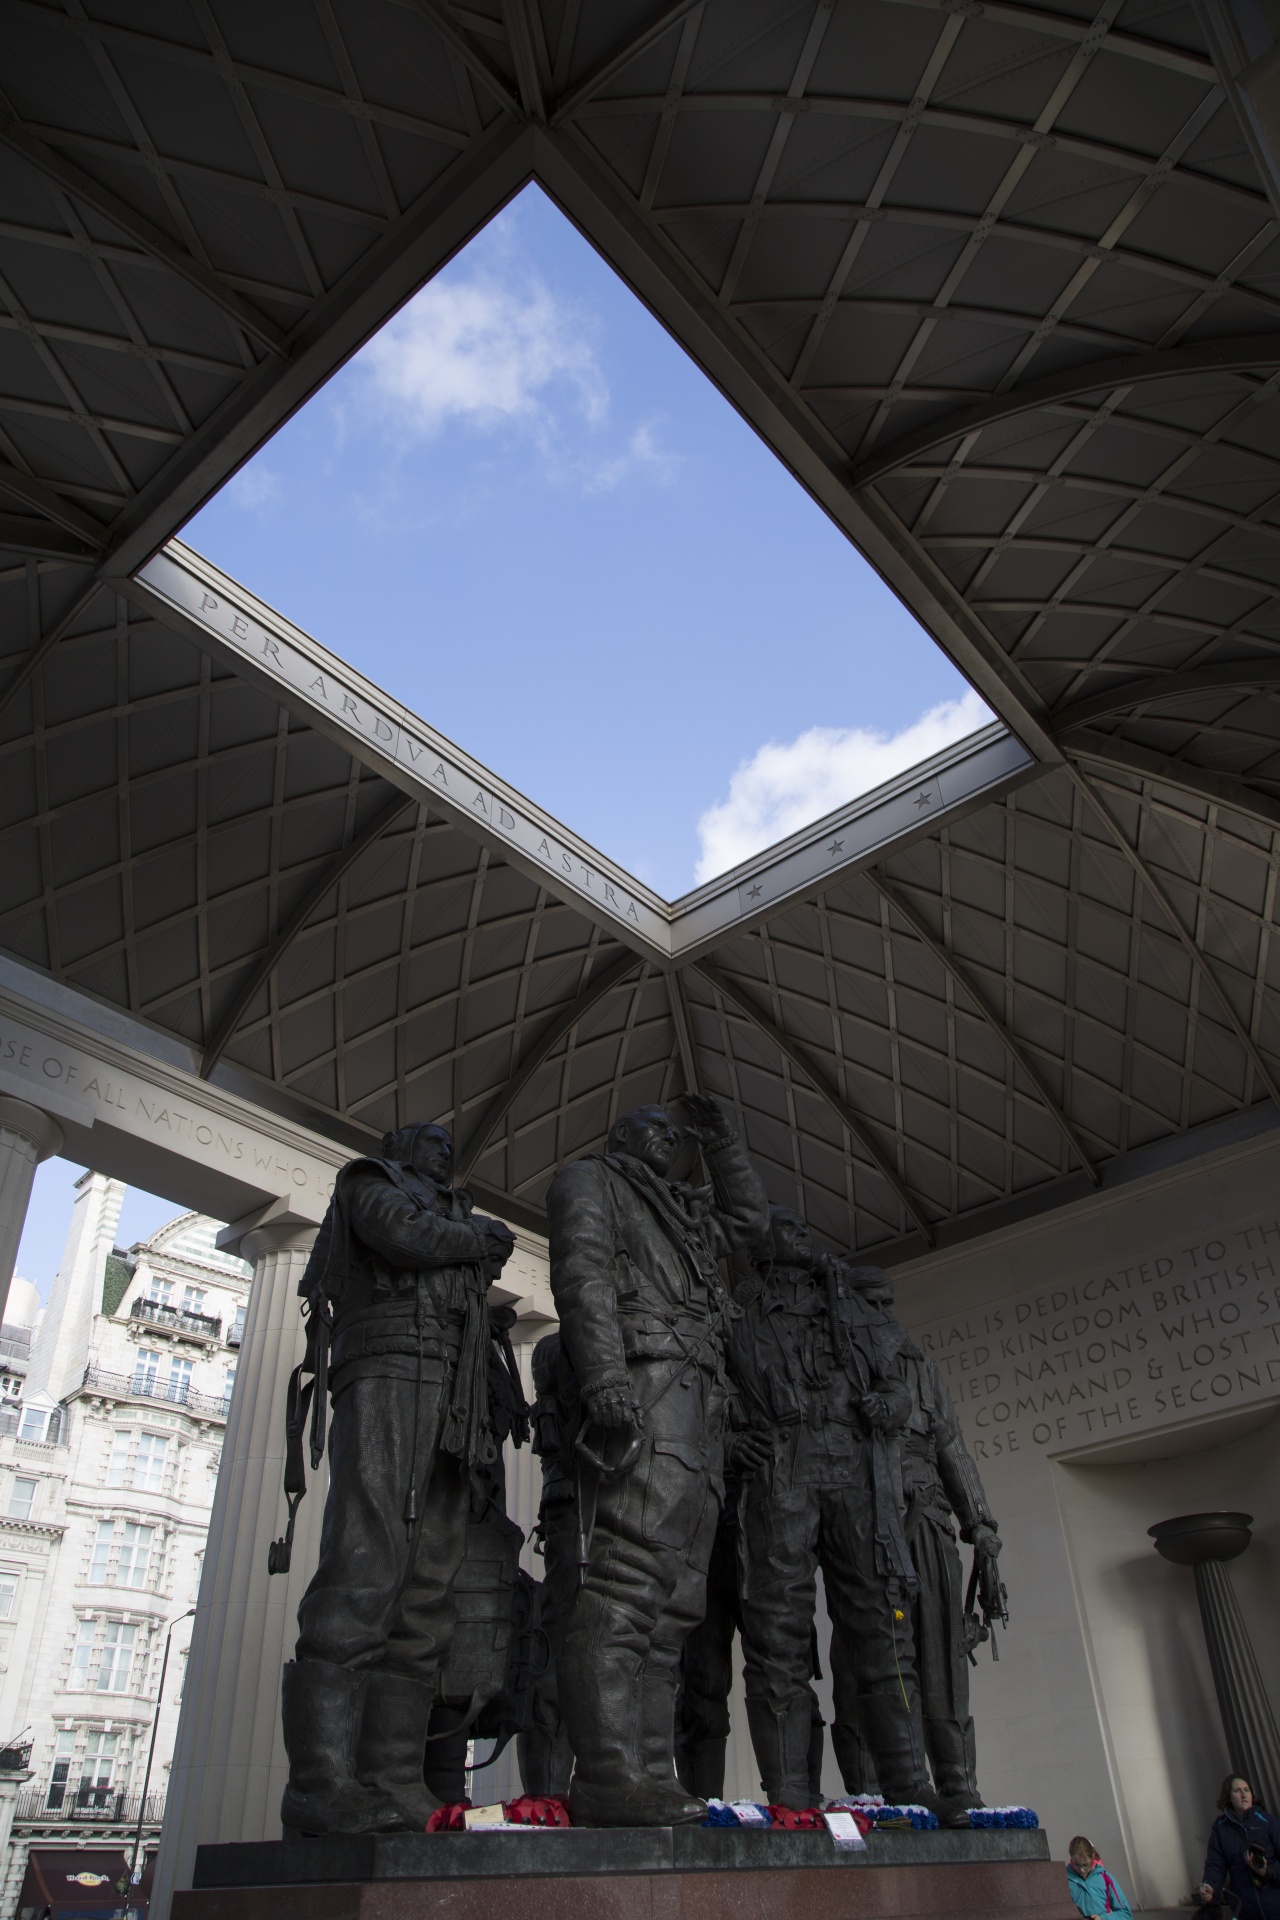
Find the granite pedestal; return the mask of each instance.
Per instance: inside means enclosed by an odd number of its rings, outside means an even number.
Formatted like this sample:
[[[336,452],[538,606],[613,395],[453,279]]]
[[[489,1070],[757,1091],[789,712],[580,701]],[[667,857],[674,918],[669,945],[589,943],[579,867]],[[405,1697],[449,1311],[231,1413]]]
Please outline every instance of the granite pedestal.
[[[171,1920],[506,1920],[717,1920],[933,1920],[933,1916],[999,1916],[1001,1920],[1075,1920],[1062,1863],[1049,1860],[1046,1836],[1039,1831],[874,1831],[864,1852],[839,1851],[826,1833],[736,1829],[668,1828],[375,1836],[205,1846],[198,1849],[193,1890],[174,1893]]]

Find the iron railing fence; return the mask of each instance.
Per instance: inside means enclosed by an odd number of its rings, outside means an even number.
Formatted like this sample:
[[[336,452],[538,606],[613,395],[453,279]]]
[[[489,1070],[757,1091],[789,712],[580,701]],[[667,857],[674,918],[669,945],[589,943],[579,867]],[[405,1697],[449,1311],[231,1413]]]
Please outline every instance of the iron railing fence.
[[[214,1342],[221,1338],[222,1324],[221,1319],[145,1298],[134,1299],[130,1311],[130,1317],[148,1322],[167,1329],[192,1334]]]
[[[116,1825],[136,1828],[141,1807],[141,1796],[100,1788],[81,1788],[70,1791],[58,1806],[49,1804],[61,1789],[46,1787],[19,1795],[14,1816],[15,1823]],[[147,1795],[143,1824],[159,1826],[163,1819],[165,1794],[157,1793]]]
[[[181,1406],[189,1411],[225,1418],[230,1408],[230,1395],[219,1396],[203,1393],[183,1381],[174,1381],[139,1371],[130,1376],[109,1372],[90,1362],[85,1371],[82,1386],[124,1398],[138,1398]]]

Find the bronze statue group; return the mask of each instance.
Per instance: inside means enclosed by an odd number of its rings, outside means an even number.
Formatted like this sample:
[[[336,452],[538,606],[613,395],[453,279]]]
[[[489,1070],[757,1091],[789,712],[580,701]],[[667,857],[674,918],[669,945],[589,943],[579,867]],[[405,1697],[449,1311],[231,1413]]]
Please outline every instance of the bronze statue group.
[[[515,1565],[522,1536],[506,1517],[501,1442],[529,1433],[508,1336],[512,1315],[486,1297],[515,1244],[505,1224],[482,1216],[452,1180],[452,1138],[438,1125],[407,1126],[343,1169],[303,1282],[308,1355],[290,1385],[287,1480],[292,1538],[308,1409],[313,1467],[328,1446],[330,1472],[318,1565],[300,1606],[296,1658],[283,1669],[283,1727],[291,1772],[281,1811],[287,1833],[420,1831],[440,1798],[461,1793],[466,1742],[501,1683],[466,1647],[512,1648],[484,1603],[497,1592],[522,1608],[520,1644],[541,1646],[513,1721],[526,1792],[566,1795],[575,1824],[649,1827],[701,1822],[724,1785],[734,1633],[741,1637],[748,1724],[766,1801],[799,1809],[819,1802],[824,1729],[816,1698],[818,1570],[831,1623],[832,1744],[847,1794],[875,1792],[964,1825],[978,1798],[967,1669],[981,1626],[972,1597],[1000,1610],[997,1531],[940,1373],[895,1317],[888,1274],[815,1249],[805,1221],[770,1203],[743,1145],[713,1098],[687,1093],[673,1111],[647,1106],[617,1120],[603,1150],[562,1167],[547,1197],[550,1279],[560,1326],[534,1349],[532,1438],[544,1475],[538,1531],[546,1575],[538,1589]],[[672,1177],[695,1143],[708,1184]],[[974,1550],[967,1593],[956,1534]],[[288,1545],[273,1547],[273,1571],[288,1565]]]

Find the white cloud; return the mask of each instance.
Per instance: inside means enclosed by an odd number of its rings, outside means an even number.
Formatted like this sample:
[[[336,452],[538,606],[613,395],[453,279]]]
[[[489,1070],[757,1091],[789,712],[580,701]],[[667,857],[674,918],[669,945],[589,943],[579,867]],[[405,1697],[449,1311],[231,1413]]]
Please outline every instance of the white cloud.
[[[549,426],[548,392],[553,388],[568,389],[575,409],[594,427],[607,416],[609,396],[586,321],[533,276],[519,291],[481,274],[469,281],[441,280],[428,285],[368,346],[363,357],[382,408],[399,426],[429,439],[455,419],[485,430],[511,424],[538,432]]]
[[[280,475],[268,468],[252,463],[235,476],[228,489],[228,498],[237,507],[264,517],[284,502],[284,491]]]
[[[700,885],[989,723],[993,716],[972,689],[958,699],[939,704],[893,736],[861,728],[812,727],[789,743],[768,742],[738,766],[730,779],[728,797],[706,810],[697,823],[701,850],[694,883]]]
[[[610,492],[635,473],[645,475],[655,484],[663,487],[673,485],[684,457],[667,451],[659,445],[651,425],[643,424],[635,429],[624,453],[600,463],[588,476],[584,490],[589,493]]]
[[[610,493],[633,479],[664,487],[674,484],[683,458],[662,446],[653,422],[637,424],[618,452],[607,449],[611,393],[596,350],[600,326],[593,316],[555,293],[507,247],[503,249],[500,275],[486,266],[464,281],[445,276],[429,285],[364,349],[362,397],[368,411],[394,440],[432,440],[454,422],[488,435],[499,429],[524,435],[537,447],[543,481],[589,494]],[[335,409],[340,440],[355,423],[349,399]]]

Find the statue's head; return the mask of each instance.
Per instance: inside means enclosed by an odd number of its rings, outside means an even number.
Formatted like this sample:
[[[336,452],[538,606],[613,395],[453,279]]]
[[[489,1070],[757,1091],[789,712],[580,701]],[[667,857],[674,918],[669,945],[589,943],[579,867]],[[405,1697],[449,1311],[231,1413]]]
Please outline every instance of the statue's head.
[[[447,1187],[452,1181],[454,1145],[452,1137],[448,1130],[434,1123],[419,1122],[407,1125],[386,1134],[381,1143],[381,1151],[384,1158],[409,1168],[441,1187]]]
[[[771,1206],[769,1231],[757,1257],[757,1264],[765,1266],[811,1269],[814,1262],[814,1252],[808,1223],[791,1209]]]
[[[665,1176],[675,1161],[682,1145],[682,1132],[665,1108],[655,1105],[640,1108],[621,1116],[615,1123],[608,1136],[607,1151],[627,1155],[639,1160],[660,1176]]]
[[[869,1306],[886,1311],[892,1310],[895,1299],[894,1285],[890,1276],[885,1270],[872,1266],[855,1266],[842,1269],[842,1277],[859,1293]]]

